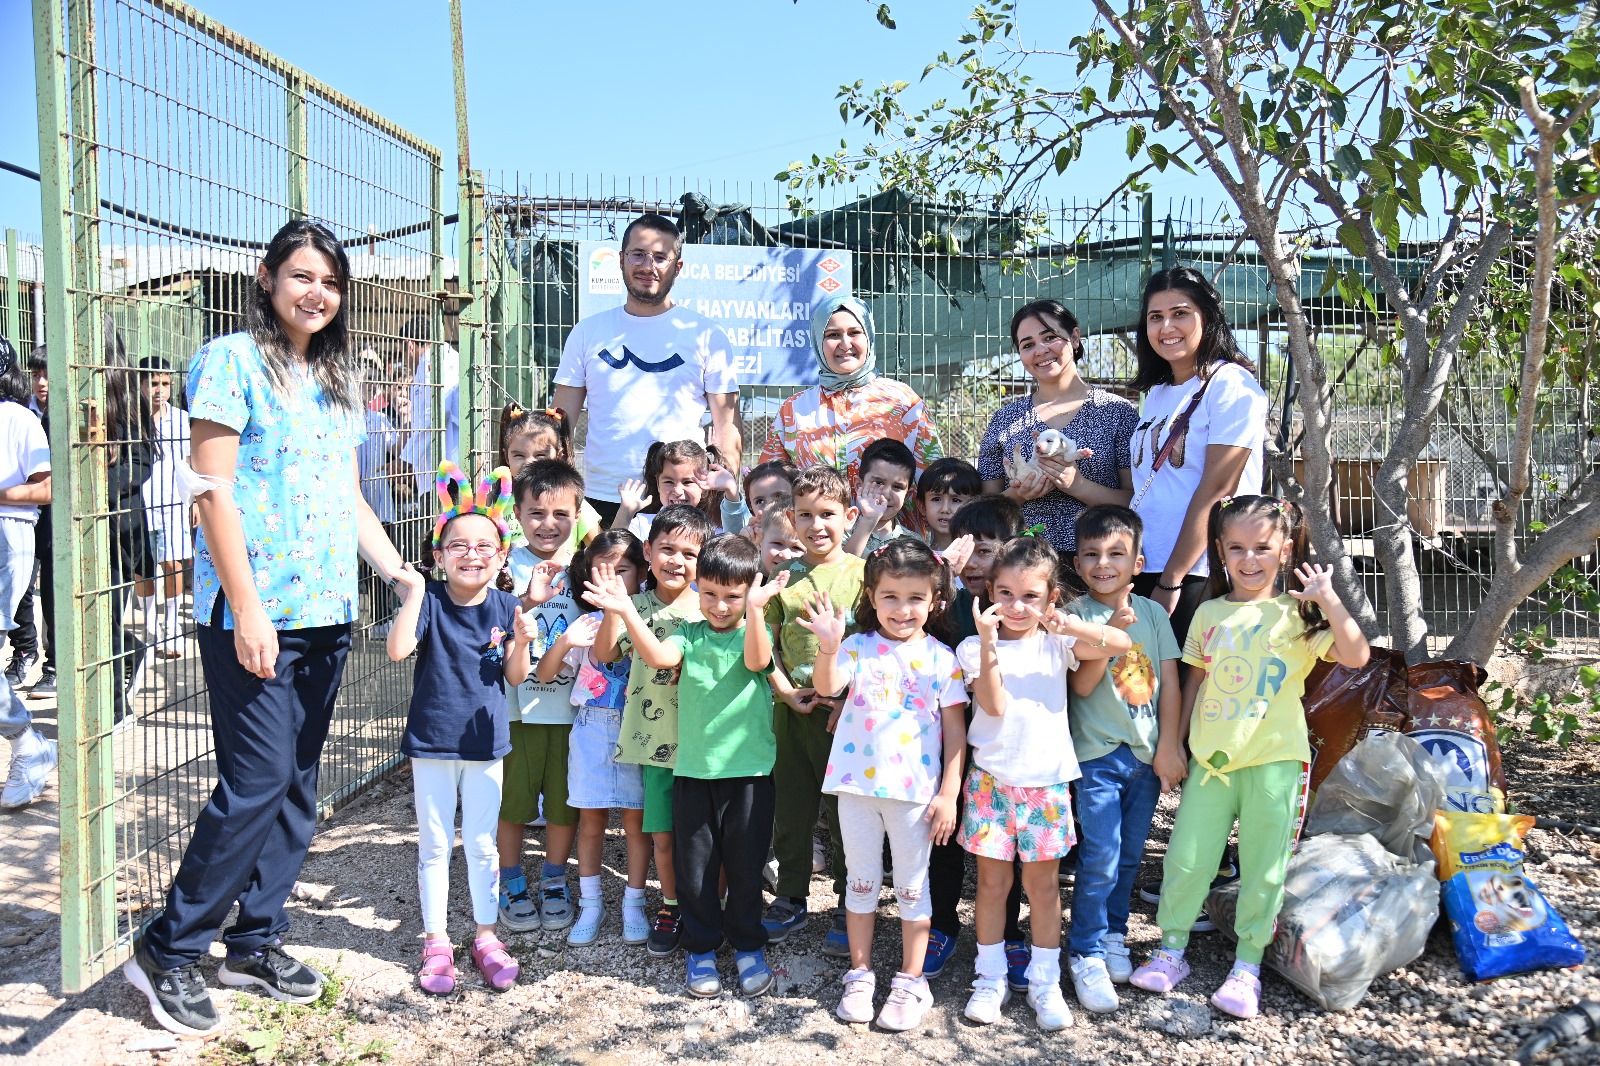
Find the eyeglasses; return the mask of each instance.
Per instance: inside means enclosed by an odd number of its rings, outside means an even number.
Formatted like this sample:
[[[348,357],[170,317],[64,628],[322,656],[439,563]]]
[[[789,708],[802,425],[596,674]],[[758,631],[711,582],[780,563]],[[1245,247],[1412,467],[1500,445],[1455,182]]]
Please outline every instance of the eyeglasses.
[[[651,263],[659,267],[663,267],[674,260],[674,256],[658,252],[653,253],[642,250],[636,249],[624,254],[623,259],[630,266],[640,266]]]
[[[481,542],[474,544],[462,541],[455,541],[443,546],[442,550],[452,558],[461,559],[472,553],[482,558],[490,558],[498,552],[499,548],[497,544],[486,542]]]

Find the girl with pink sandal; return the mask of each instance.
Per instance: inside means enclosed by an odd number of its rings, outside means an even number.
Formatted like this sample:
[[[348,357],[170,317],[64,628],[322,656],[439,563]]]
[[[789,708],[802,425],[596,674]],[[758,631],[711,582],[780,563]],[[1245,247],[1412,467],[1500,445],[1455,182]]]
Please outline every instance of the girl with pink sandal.
[[[496,934],[499,871],[496,836],[502,793],[502,759],[511,751],[506,685],[519,686],[530,673],[533,626],[514,595],[492,587],[507,558],[511,535],[511,477],[501,467],[474,488],[456,465],[447,461],[439,467],[438,492],[442,509],[432,539],[434,562],[447,575],[444,582],[427,582],[419,572],[407,571],[398,576],[403,603],[387,638],[387,654],[397,662],[417,652],[411,705],[400,751],[411,759],[419,840],[418,879],[425,937],[418,983],[424,992],[448,996],[458,984],[453,947],[447,931],[448,875],[458,801],[476,931],[470,955],[489,987],[501,992],[517,980],[520,968]]]
[[[1368,643],[1333,587],[1331,568],[1307,562],[1304,518],[1296,505],[1268,496],[1227,497],[1214,506],[1209,517],[1209,595],[1193,616],[1182,657],[1192,668],[1183,686],[1179,742],[1186,733],[1191,758],[1165,861],[1157,921],[1163,946],[1129,978],[1133,986],[1164,995],[1190,974],[1184,952],[1234,824],[1238,824],[1240,880],[1236,915],[1237,955],[1231,973],[1210,1000],[1218,1009],[1240,1018],[1254,1018],[1260,1010],[1260,963],[1272,939],[1282,901],[1285,871],[1304,817],[1310,753],[1302,700],[1305,679],[1319,659],[1332,659],[1353,670],[1367,663]]]

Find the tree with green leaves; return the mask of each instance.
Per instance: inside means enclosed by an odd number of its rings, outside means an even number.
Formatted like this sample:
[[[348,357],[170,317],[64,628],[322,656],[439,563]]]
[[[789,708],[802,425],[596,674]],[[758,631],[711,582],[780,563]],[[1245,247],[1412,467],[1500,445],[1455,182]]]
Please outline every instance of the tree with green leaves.
[[[952,97],[921,105],[907,82],[841,89],[840,114],[870,130],[870,143],[796,165],[781,175],[796,190],[865,179],[957,204],[1026,202],[1044,178],[1083,164],[1085,147],[1106,126],[1124,131],[1129,170],[1115,195],[1145,189],[1152,171],[1205,168],[1225,190],[1270,276],[1299,380],[1303,473],[1296,479],[1291,455],[1268,455],[1275,473],[1304,507],[1316,552],[1334,566],[1339,590],[1369,638],[1385,631],[1412,662],[1427,656],[1426,630],[1407,479],[1429,443],[1459,360],[1495,328],[1492,298],[1514,257],[1526,323],[1507,383],[1511,448],[1498,470],[1492,574],[1477,613],[1449,644],[1446,655],[1486,662],[1518,606],[1600,537],[1600,471],[1589,454],[1546,523],[1528,520],[1532,452],[1551,355],[1552,289],[1573,268],[1573,241],[1592,230],[1599,191],[1597,0],[1097,0],[1089,29],[1057,50],[1024,45],[1012,3],[983,0],[955,54],[941,54],[922,79],[953,79],[960,87]],[[1374,481],[1380,520],[1372,539],[1387,584],[1387,619],[1381,620],[1361,585],[1331,512],[1330,365],[1302,303],[1299,281],[1308,225],[1319,221],[1370,265],[1377,292],[1352,294],[1388,306],[1404,399],[1401,417]],[[1402,232],[1431,208],[1448,215],[1419,280],[1398,269]],[[1555,329],[1595,328],[1587,305],[1573,321]]]

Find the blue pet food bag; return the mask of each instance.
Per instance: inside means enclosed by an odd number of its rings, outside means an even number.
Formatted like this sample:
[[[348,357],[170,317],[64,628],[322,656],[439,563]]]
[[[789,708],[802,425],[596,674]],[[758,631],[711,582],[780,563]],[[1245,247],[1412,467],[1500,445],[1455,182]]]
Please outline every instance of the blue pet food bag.
[[[1489,869],[1456,873],[1444,884],[1443,898],[1460,964],[1469,980],[1482,981],[1539,969],[1571,967],[1585,962],[1585,948],[1573,937],[1565,923],[1523,873]]]

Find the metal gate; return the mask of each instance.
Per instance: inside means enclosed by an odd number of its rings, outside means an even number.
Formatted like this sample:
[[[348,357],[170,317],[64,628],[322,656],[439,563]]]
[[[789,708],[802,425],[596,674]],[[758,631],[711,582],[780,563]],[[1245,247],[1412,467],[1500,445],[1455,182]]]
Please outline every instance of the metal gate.
[[[363,351],[369,411],[385,417],[410,401],[411,372],[402,359],[401,329],[421,323],[431,363],[442,349],[445,262],[439,150],[176,0],[35,0],[49,373],[59,702],[63,988],[79,991],[120,963],[140,925],[159,907],[215,777],[206,695],[181,578],[177,586],[181,628],[147,644],[138,621],[142,596],[155,586],[149,610],[158,610],[167,580],[136,539],[143,493],[115,492],[136,448],[182,449],[140,414],[140,400],[163,359],[181,399],[184,369],[200,343],[238,328],[262,248],[286,220],[307,216],[325,221],[351,252],[352,284],[344,299],[355,342]],[[395,764],[410,684],[410,666],[389,663],[381,642],[364,640],[390,609],[370,574],[363,584],[363,614],[323,760],[322,800],[329,810]],[[420,544],[425,518],[407,513],[409,470],[371,469],[363,493],[400,495],[391,530],[398,544]],[[440,432],[424,428],[429,464],[438,461]],[[438,387],[429,385],[430,427],[440,426]]]

